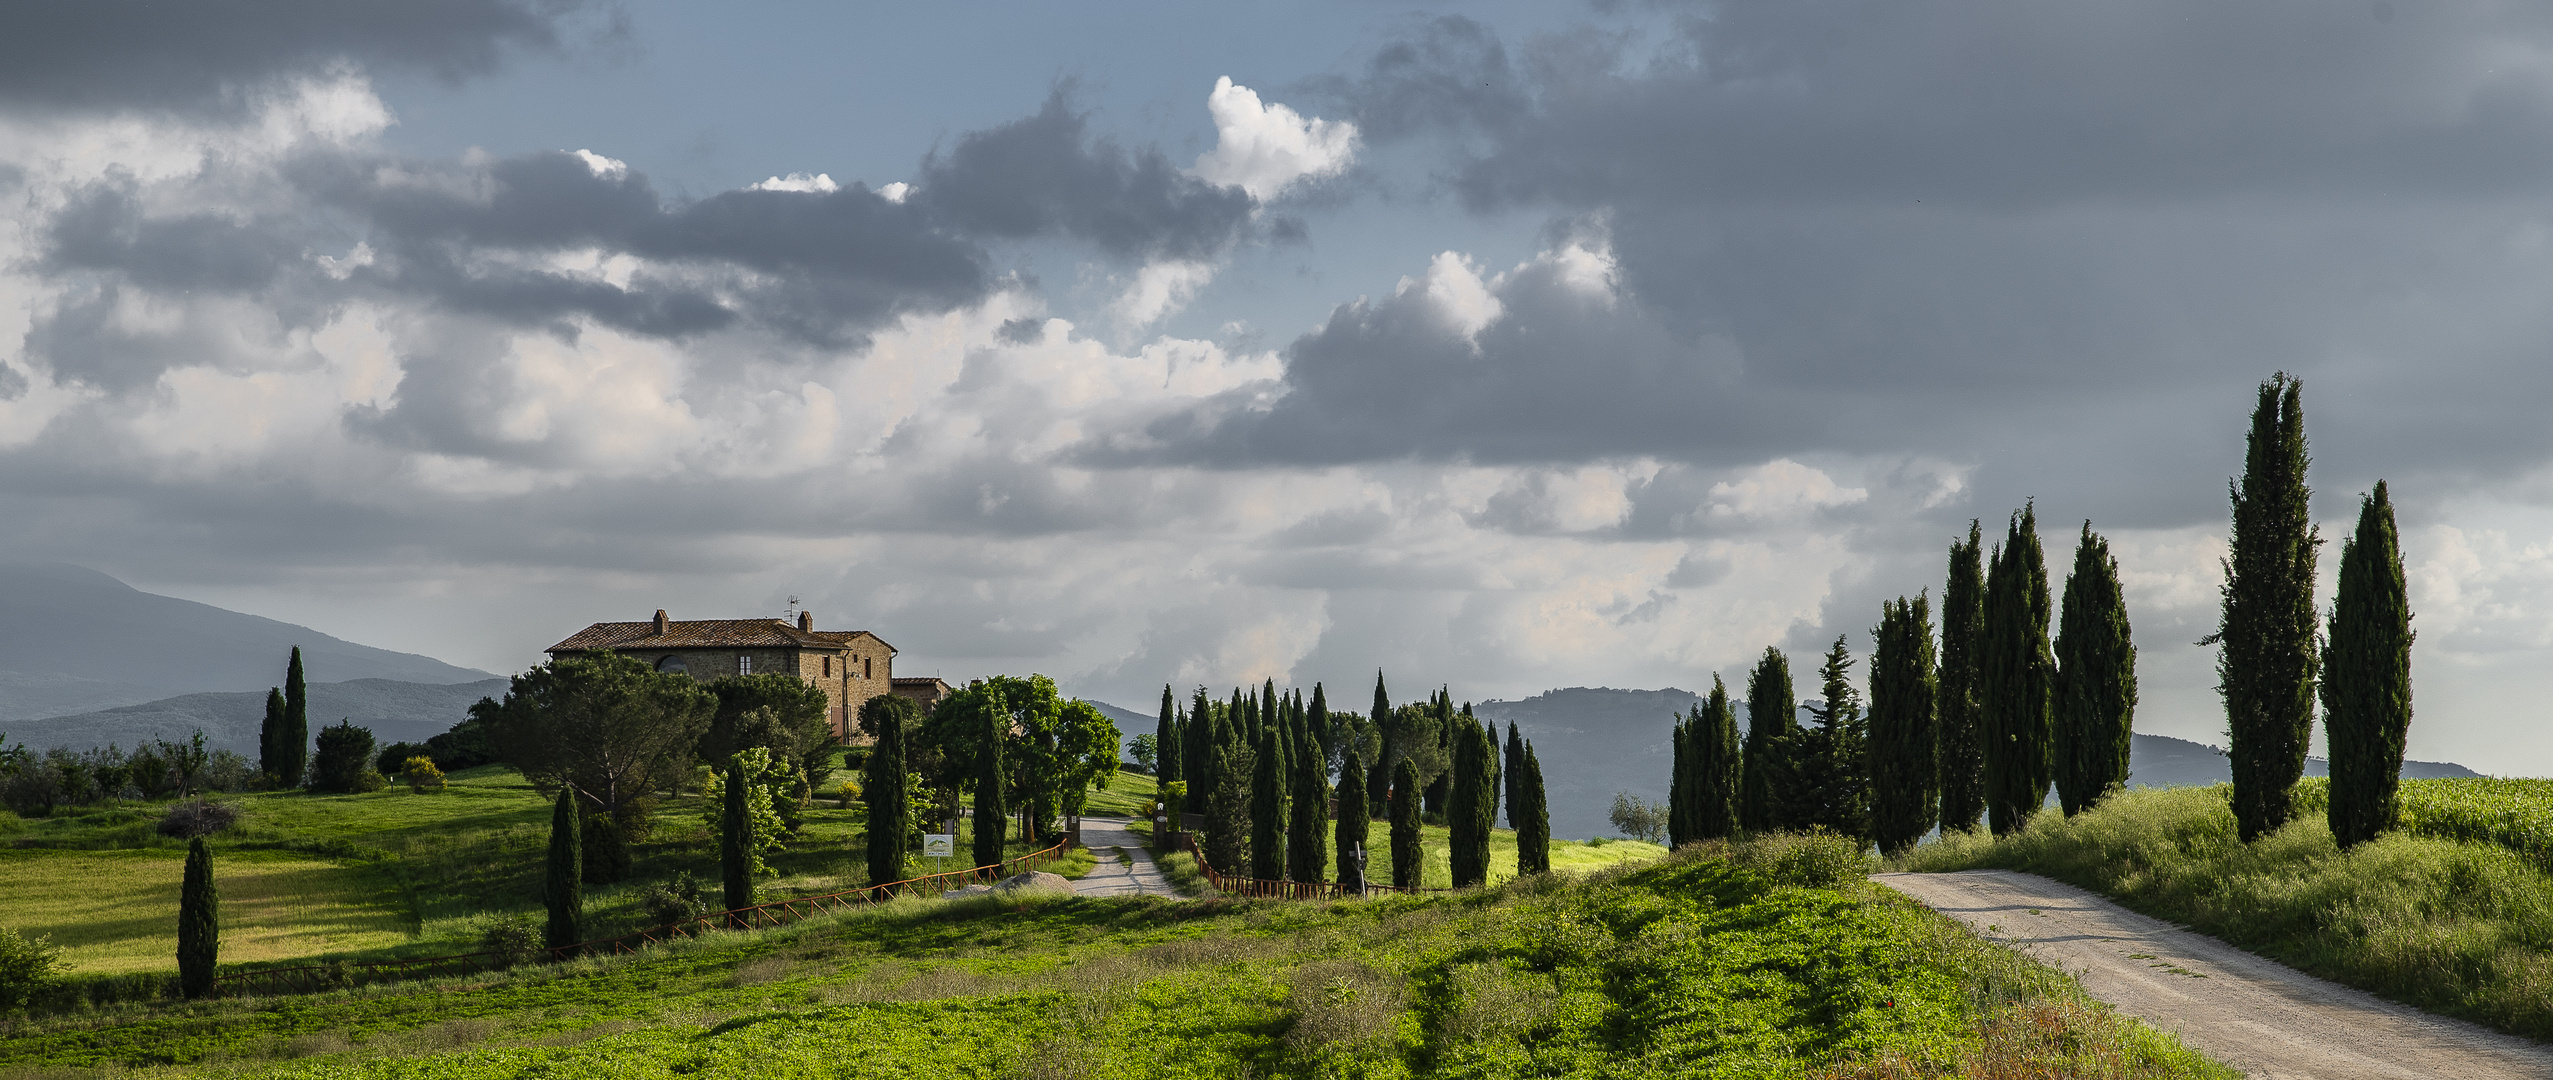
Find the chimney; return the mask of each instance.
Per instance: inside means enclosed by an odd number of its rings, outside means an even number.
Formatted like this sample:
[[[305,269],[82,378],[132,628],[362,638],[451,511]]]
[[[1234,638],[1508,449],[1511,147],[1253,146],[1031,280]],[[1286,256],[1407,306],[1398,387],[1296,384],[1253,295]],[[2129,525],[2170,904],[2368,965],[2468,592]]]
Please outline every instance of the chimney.
[[[654,616],[654,633],[659,636],[665,635],[669,629],[669,620],[665,609],[658,609]]]
[[[801,610],[798,614],[798,629],[804,632],[812,633],[814,629],[811,611]]]

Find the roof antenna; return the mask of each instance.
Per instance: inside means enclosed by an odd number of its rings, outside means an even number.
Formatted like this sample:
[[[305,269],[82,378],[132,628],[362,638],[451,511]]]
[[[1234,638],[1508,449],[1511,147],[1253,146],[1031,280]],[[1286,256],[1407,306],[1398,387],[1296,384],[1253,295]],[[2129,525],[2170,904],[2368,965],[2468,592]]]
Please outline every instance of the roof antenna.
[[[792,594],[787,597],[788,610],[786,620],[793,623],[796,621],[796,610],[801,600],[796,595]]]

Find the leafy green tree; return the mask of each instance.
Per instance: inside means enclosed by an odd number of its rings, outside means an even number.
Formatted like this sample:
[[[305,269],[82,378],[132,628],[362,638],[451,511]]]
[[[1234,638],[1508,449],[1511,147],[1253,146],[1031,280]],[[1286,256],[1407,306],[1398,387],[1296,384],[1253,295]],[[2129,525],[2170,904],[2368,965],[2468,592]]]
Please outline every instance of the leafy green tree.
[[[497,758],[545,789],[568,786],[588,801],[587,863],[628,866],[627,842],[645,838],[655,793],[673,786],[690,771],[692,749],[715,711],[717,698],[686,674],[660,673],[635,658],[608,652],[563,655],[514,677],[502,702],[485,699],[471,708]],[[615,827],[608,834],[596,832],[591,822],[597,817],[610,817]],[[594,850],[600,838],[611,850]],[[604,880],[589,872],[589,883]]]
[[[2381,480],[2363,501],[2356,531],[2343,545],[2337,594],[2330,617],[2321,690],[2331,759],[2328,818],[2334,836],[2345,849],[2373,839],[2395,824],[2400,770],[2412,711],[2410,652],[2414,638],[2394,515],[2385,482]]]
[[[1740,797],[1740,824],[1746,831],[1759,833],[1800,826],[1792,817],[1800,776],[1794,757],[1799,736],[1794,692],[1786,658],[1777,648],[1769,647],[1750,674],[1747,696],[1749,723],[1745,742]]]
[[[724,906],[730,911],[752,906],[754,896],[753,873],[757,858],[758,839],[750,811],[750,777],[741,753],[730,758],[725,771],[719,834]]]
[[[1467,711],[1459,716],[1454,734],[1453,763],[1447,812],[1449,831],[1449,854],[1454,888],[1469,888],[1487,883],[1489,844],[1494,821],[1492,764],[1496,745]]]
[[[2220,644],[2219,689],[2227,712],[2233,785],[2232,805],[2241,839],[2247,843],[2276,831],[2293,816],[2293,788],[2302,774],[2313,717],[2318,669],[2314,590],[2319,534],[2311,519],[2306,473],[2309,463],[2298,381],[2282,372],[2261,385],[2249,435],[2244,474],[2237,487],[2229,484],[2232,509],[2230,553],[2225,562],[2220,629],[2200,644]]]
[[[1742,772],[1741,744],[1732,704],[1723,681],[1715,672],[1712,690],[1702,707],[1691,738],[1695,756],[1693,769],[1694,797],[1693,839],[1713,839],[1733,836],[1739,826],[1739,800]],[[1533,767],[1538,781],[1540,776],[1538,763]]]
[[[1228,744],[1217,747],[1211,772],[1218,787],[1210,796],[1205,814],[1204,851],[1208,862],[1222,873],[1248,873],[1253,836],[1251,771],[1257,762],[1254,752]]]
[[[308,722],[308,698],[305,671],[300,649],[296,646],[291,650],[284,693],[285,710],[278,734],[278,743],[281,750],[282,777],[288,786],[300,784],[304,778],[309,758],[310,732]]]
[[[1901,597],[1883,604],[1883,617],[1875,634],[1875,651],[1870,672],[1869,763],[1872,837],[1886,853],[1899,853],[1923,837],[1934,824],[1938,803],[1936,759],[1936,709],[1939,696],[1928,597],[1920,593],[1914,600]]]
[[[1370,826],[1364,787],[1364,770],[1361,755],[1355,747],[1349,746],[1343,759],[1337,791],[1338,812],[1335,827],[1338,868],[1336,879],[1343,889],[1361,894],[1365,887],[1364,869],[1358,856],[1364,854]]]
[[[1517,794],[1524,804],[1520,812],[1512,803],[1510,811],[1516,831],[1518,847],[1518,871],[1520,876],[1550,873],[1551,869],[1549,849],[1550,835],[1546,790],[1538,760],[1530,745],[1522,746]]]
[[[555,801],[552,828],[548,846],[543,898],[547,912],[544,945],[555,953],[581,943],[583,876],[582,829],[577,798],[571,790],[562,787]]]
[[[1945,831],[1974,830],[1985,811],[1980,659],[1983,630],[1985,594],[1980,525],[1973,518],[1967,540],[1951,546],[1943,605],[1936,706],[1939,730],[1938,762],[1940,822]]]
[[[2053,661],[2047,638],[2051,604],[2043,554],[2035,529],[2035,507],[2028,504],[2010,520],[2006,542],[1997,548],[1987,583],[1985,620],[1980,659],[1985,781],[1990,829],[1999,837],[2019,830],[2044,803],[2052,781]]]
[[[288,768],[285,729],[287,704],[280,687],[270,688],[260,732],[259,753],[259,770],[276,787],[298,786],[299,776],[286,777],[283,772]]]
[[[1310,735],[1310,717],[1307,712],[1300,722],[1307,744],[1299,749],[1292,763],[1287,852],[1288,875],[1291,880],[1309,882],[1324,881],[1329,860],[1327,838],[1324,834],[1328,819],[1327,757]]]
[[[918,718],[918,710],[910,700],[884,693],[861,705],[860,725],[874,740],[864,766],[862,794],[865,805],[867,876],[872,885],[904,880],[904,868],[911,852],[907,845],[912,831],[911,793],[905,790],[908,773],[906,746],[910,727]]]
[[[2063,810],[2069,817],[2089,809],[2127,782],[2134,710],[2137,699],[2134,646],[2114,558],[2104,539],[2090,530],[2088,520],[2083,526],[2073,567],[2065,586],[2062,615],[2056,641],[2055,738],[2056,787]]]
[[[342,721],[320,730],[317,739],[317,753],[310,766],[310,788],[315,791],[335,793],[356,793],[378,790],[386,784],[374,766],[376,741],[370,730]]]
[[[1390,808],[1390,838],[1393,861],[1393,885],[1399,888],[1411,890],[1420,886],[1424,855],[1420,822],[1420,782],[1414,765],[1405,758],[1394,769],[1392,786],[1388,797]]]
[[[213,879],[210,852],[201,836],[191,840],[183,870],[177,951],[181,991],[190,999],[208,996],[214,985],[218,962],[220,926],[217,889]]]
[[[830,719],[831,700],[821,688],[792,673],[767,672],[758,674],[719,676],[702,684],[716,699],[716,708],[693,748],[698,761],[724,761],[737,751],[760,746],[792,772],[803,772],[838,741]]]
[[[1287,866],[1285,846],[1288,837],[1285,775],[1281,732],[1274,724],[1267,724],[1262,727],[1255,751],[1251,781],[1250,818],[1251,822],[1249,876],[1269,880],[1283,880]]]
[[[1057,793],[1061,811],[1078,819],[1092,790],[1104,790],[1118,771],[1122,732],[1090,702],[1074,699],[1061,702],[1054,714],[1054,728],[1039,744],[1053,748],[1048,788]]]

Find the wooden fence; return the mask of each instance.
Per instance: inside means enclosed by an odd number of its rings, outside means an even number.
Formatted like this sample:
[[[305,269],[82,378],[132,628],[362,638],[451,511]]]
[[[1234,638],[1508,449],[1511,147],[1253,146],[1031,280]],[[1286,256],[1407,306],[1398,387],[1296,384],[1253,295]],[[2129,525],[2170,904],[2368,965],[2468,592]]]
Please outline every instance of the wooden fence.
[[[1179,845],[1194,858],[1200,870],[1214,888],[1231,896],[1305,900],[1325,900],[1384,894],[1445,893],[1448,889],[1410,889],[1368,883],[1361,893],[1334,882],[1305,882],[1274,880],[1224,874],[1216,871],[1198,844],[1194,833],[1184,831],[1179,834]]]
[[[492,950],[436,957],[361,963],[345,962],[252,970],[218,976],[214,993],[268,995],[315,992],[361,984],[427,977],[468,975],[534,960],[556,961],[581,956],[633,953],[650,946],[719,929],[763,929],[783,926],[818,915],[847,911],[907,894],[927,895],[1036,870],[1058,861],[1070,844],[1066,842],[1000,863],[894,882],[716,912],[623,935],[555,949],[535,949],[527,956]]]

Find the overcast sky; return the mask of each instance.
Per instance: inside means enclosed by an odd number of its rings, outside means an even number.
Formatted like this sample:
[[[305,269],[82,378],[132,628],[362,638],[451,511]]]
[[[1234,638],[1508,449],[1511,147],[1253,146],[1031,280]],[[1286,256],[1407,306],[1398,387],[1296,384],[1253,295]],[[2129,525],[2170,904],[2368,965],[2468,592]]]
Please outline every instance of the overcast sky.
[[[779,615],[794,595],[828,628],[871,628],[900,648],[899,675],[1046,671],[1076,693],[1148,709],[1163,685],[1326,682],[1356,702],[1380,666],[1402,691],[1487,700],[1571,685],[1702,688],[1779,644],[1802,672],[1837,634],[1866,655],[1882,599],[1940,587],[1948,544],[2034,500],[2058,572],[2087,518],[2119,554],[2141,651],[2139,730],[2222,742],[2209,648],[2228,503],[2254,387],[2281,369],[2302,377],[2327,584],[2362,491],[2392,482],[2416,608],[2414,755],[2511,775],[2553,773],[2553,134],[2553,8],[2527,3],[1797,0],[1717,4],[906,7],[455,0],[388,5],[101,1],[16,9],[0,32],[0,538],[17,557],[79,561],[145,587],[505,673],[592,620]]]

